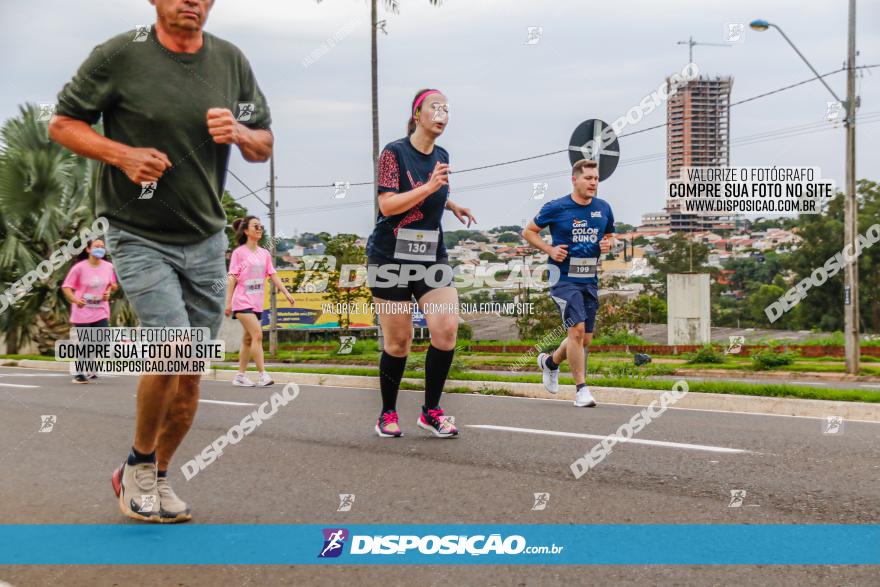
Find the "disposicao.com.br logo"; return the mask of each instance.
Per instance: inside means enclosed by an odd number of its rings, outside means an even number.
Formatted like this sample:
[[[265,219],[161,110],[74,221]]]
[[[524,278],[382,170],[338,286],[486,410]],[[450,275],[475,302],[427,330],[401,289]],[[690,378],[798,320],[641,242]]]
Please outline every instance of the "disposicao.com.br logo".
[[[554,544],[547,546],[529,546],[523,536],[514,534],[506,536],[496,533],[485,535],[439,535],[435,534],[421,535],[410,534],[366,535],[351,534],[344,528],[323,529],[323,546],[318,558],[338,557],[343,551],[346,540],[350,538],[349,555],[404,555],[411,554],[434,555],[475,555],[560,554],[565,547]]]

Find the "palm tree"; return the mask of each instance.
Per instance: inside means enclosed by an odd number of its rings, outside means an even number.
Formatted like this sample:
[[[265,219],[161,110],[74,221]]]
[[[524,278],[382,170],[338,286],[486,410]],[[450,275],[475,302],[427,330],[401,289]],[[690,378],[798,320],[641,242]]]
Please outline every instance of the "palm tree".
[[[97,166],[49,140],[46,121],[40,121],[40,108],[33,104],[20,105],[20,115],[7,120],[0,129],[0,284],[0,296],[16,281],[35,268],[94,220],[94,187]],[[50,350],[57,338],[65,338],[69,327],[67,303],[59,286],[74,260],[70,260],[57,270],[44,282],[38,278],[29,292],[0,314],[0,331],[5,337],[8,354],[16,354],[21,346],[35,341],[42,352]],[[120,300],[114,304],[114,314],[117,319],[131,322],[131,313],[127,303]]]
[[[372,160],[374,184],[373,188],[374,210],[374,218],[378,217],[378,194],[376,188],[378,181],[379,133],[378,100],[378,66],[377,33],[379,23],[377,19],[378,7],[378,0],[370,0],[371,10],[371,89],[372,111]],[[383,0],[385,10],[399,14],[399,0]],[[443,0],[428,0],[431,5],[439,6]],[[323,0],[317,0],[318,4]]]

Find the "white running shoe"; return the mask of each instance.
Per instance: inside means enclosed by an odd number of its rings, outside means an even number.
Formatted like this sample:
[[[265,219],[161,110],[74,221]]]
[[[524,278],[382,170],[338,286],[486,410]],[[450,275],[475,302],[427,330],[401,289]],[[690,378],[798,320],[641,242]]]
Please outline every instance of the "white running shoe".
[[[597,404],[588,387],[584,386],[577,391],[576,396],[574,403],[574,407],[596,407]]]
[[[256,385],[243,373],[239,373],[235,377],[232,382],[234,386],[252,387]]]
[[[267,372],[261,372],[259,378],[257,385],[262,387],[266,386],[270,386],[274,384],[274,382]]]
[[[545,363],[546,359],[549,355],[546,353],[540,353],[537,359],[538,365],[542,372],[542,378],[545,389],[549,392],[554,394],[558,393],[559,389],[558,383],[559,379],[559,369],[552,370],[547,367]]]

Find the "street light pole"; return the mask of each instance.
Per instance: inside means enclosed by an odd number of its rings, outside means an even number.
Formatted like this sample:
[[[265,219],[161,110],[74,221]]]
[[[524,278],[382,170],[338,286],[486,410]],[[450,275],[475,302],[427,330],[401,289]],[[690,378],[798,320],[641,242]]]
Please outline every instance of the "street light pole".
[[[276,229],[275,222],[275,211],[276,207],[275,194],[275,178],[274,151],[270,158],[270,190],[269,207],[270,229],[270,252],[273,265],[275,264],[276,242],[275,233]],[[271,311],[270,326],[270,356],[277,359],[277,289],[273,282],[270,286],[270,307]]]
[[[858,205],[856,193],[856,172],[855,151],[857,98],[855,94],[855,61],[856,57],[855,0],[849,0],[847,78],[846,120],[846,158],[845,162],[846,186],[844,240],[846,244],[854,244],[858,231]],[[858,375],[860,364],[859,311],[858,280],[858,260],[846,265],[844,275],[845,345],[847,373]]]
[[[771,27],[775,28],[796,52],[837,101],[845,107],[845,185],[844,216],[844,247],[851,245],[855,248],[858,231],[858,205],[856,193],[855,148],[855,128],[858,99],[855,93],[856,30],[855,26],[856,0],[849,0],[848,15],[848,40],[846,65],[847,71],[847,85],[846,100],[841,100],[783,31],[776,25],[763,20],[755,20],[750,23],[751,28],[758,31],[764,31]],[[844,266],[844,336],[847,373],[858,374],[860,365],[859,309],[858,286],[858,263],[855,261]]]

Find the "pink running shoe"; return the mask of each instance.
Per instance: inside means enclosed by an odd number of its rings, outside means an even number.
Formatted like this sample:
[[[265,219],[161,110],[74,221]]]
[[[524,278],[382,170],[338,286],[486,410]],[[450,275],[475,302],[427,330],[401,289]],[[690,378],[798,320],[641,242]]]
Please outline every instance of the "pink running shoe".
[[[398,437],[402,436],[402,431],[398,422],[398,415],[396,411],[391,410],[383,412],[378,419],[375,429],[376,433],[381,437]]]
[[[445,416],[442,408],[438,407],[435,409],[426,409],[423,405],[421,415],[418,421],[418,426],[426,430],[430,431],[435,435],[442,438],[449,438],[458,436],[458,431],[454,424],[454,418],[450,416]]]

